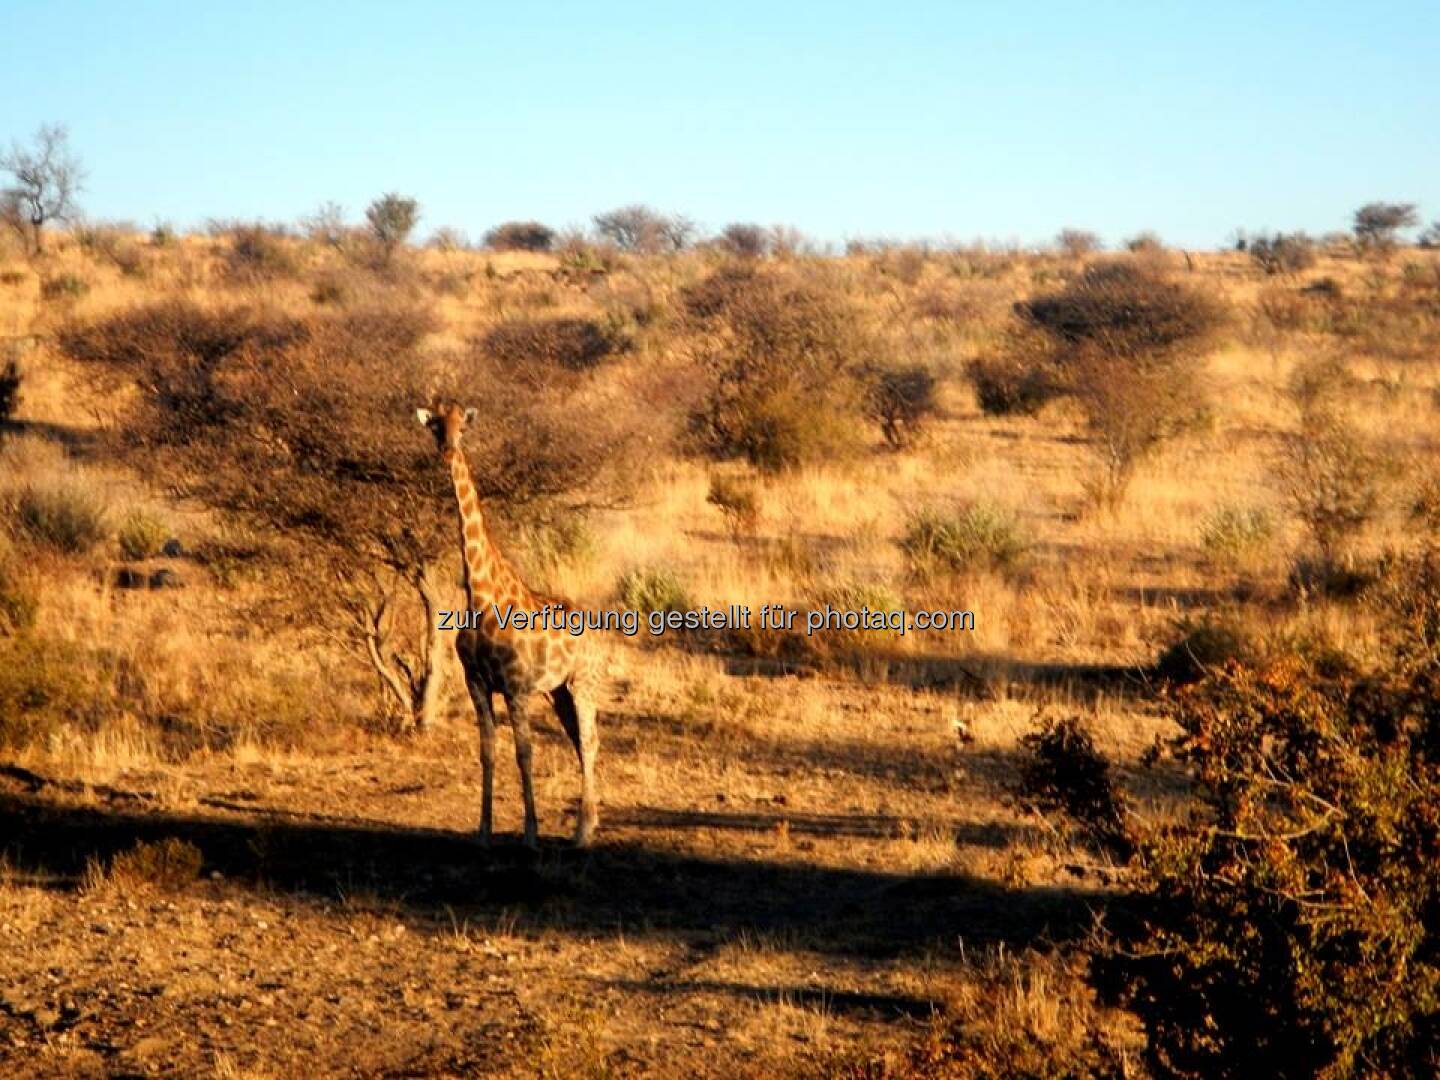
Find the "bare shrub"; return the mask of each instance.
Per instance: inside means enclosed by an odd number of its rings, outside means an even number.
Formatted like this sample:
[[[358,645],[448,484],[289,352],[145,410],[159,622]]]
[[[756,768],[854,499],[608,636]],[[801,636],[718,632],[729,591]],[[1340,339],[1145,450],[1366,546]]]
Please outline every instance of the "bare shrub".
[[[683,250],[695,236],[696,228],[693,222],[683,216],[662,214],[643,204],[633,204],[593,216],[593,222],[597,233],[623,250],[640,253],[652,253]]]
[[[42,278],[39,291],[41,299],[48,301],[77,301],[90,293],[90,285],[85,279],[68,272]]]
[[[327,201],[319,206],[316,211],[300,220],[300,227],[306,237],[314,242],[337,249],[344,245],[350,234],[350,228],[346,221],[345,211],[337,202]]]
[[[558,318],[514,320],[496,325],[480,339],[480,347],[486,355],[530,379],[545,379],[547,367],[575,372],[589,370],[610,357],[628,350],[631,345],[630,340],[614,333],[612,329],[592,319],[562,317]]]
[[[484,246],[499,251],[517,250],[530,251],[550,251],[557,237],[554,230],[538,221],[511,221],[495,226],[484,235]]]
[[[1163,242],[1157,233],[1149,230],[1145,230],[1127,239],[1124,244],[1126,250],[1134,254],[1153,255],[1165,251]]]
[[[1060,231],[1056,238],[1056,246],[1062,253],[1071,258],[1080,259],[1100,251],[1103,246],[1098,236],[1094,233],[1083,229],[1065,228]]]
[[[42,253],[44,229],[49,223],[69,221],[78,212],[77,197],[83,186],[84,171],[69,147],[67,130],[61,125],[43,125],[37,130],[29,147],[14,142],[9,151],[0,155],[0,169],[12,173],[14,184],[2,193],[6,205],[0,219],[9,222],[37,254]]]
[[[366,208],[365,215],[369,233],[375,244],[379,265],[388,266],[393,262],[395,253],[407,242],[421,217],[418,201],[391,191],[377,198]]]
[[[771,237],[765,228],[757,224],[736,222],[727,225],[721,232],[716,241],[717,246],[733,255],[744,258],[760,258],[769,253]]]
[[[224,257],[224,270],[227,278],[235,283],[248,284],[293,275],[297,268],[295,259],[287,244],[287,238],[283,229],[260,222],[232,225],[228,233],[229,244]]]
[[[690,431],[700,449],[718,459],[738,457],[771,472],[841,455],[854,446],[862,391],[858,374],[866,359],[866,341],[849,310],[818,290],[743,265],[721,269],[682,293],[682,302],[693,354],[707,383],[703,399],[690,416]]]
[[[1304,407],[1299,431],[1287,438],[1278,479],[1291,508],[1305,527],[1316,552],[1325,566],[1336,567],[1346,560],[1356,535],[1372,520],[1379,508],[1385,461],[1352,424],[1336,410],[1315,405]]]
[[[1251,258],[1267,275],[1284,274],[1296,274],[1313,266],[1316,260],[1314,241],[1303,232],[1289,233],[1277,233],[1270,235],[1260,235],[1250,239],[1248,245],[1248,252]]]
[[[886,443],[893,449],[902,449],[913,444],[922,431],[925,423],[940,411],[936,395],[936,379],[929,366],[921,363],[893,364],[871,367],[864,373],[865,389],[864,407],[866,415],[879,426]]]
[[[753,535],[759,522],[760,512],[760,502],[754,481],[748,478],[731,474],[720,473],[711,477],[706,501],[717,508],[724,518],[733,538]]]
[[[103,872],[92,869],[87,876],[87,888],[91,890],[106,886],[126,894],[142,894],[152,891],[172,892],[181,890],[197,880],[203,865],[203,853],[193,844],[175,837],[167,837],[159,841],[139,841],[131,848],[115,855]]]

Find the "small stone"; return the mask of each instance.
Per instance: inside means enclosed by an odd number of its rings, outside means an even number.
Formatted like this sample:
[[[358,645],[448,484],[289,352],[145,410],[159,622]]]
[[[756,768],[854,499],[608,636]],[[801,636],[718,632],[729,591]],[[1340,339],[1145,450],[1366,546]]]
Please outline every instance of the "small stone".
[[[178,558],[184,556],[186,552],[180,540],[175,537],[170,537],[164,544],[161,549],[162,555],[171,558]]]
[[[114,582],[116,586],[123,589],[139,589],[147,587],[148,580],[144,571],[128,566],[123,566],[116,571]]]

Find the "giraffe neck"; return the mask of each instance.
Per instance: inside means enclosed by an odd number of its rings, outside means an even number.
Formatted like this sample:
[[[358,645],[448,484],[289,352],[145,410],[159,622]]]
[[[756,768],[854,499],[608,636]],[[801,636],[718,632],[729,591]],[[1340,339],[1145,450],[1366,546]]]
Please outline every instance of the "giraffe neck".
[[[500,552],[489,532],[480,504],[479,497],[463,453],[457,449],[445,448],[443,455],[450,469],[459,511],[465,585],[469,609],[476,612],[494,603],[504,607],[506,603],[523,601],[528,595],[517,573]]]

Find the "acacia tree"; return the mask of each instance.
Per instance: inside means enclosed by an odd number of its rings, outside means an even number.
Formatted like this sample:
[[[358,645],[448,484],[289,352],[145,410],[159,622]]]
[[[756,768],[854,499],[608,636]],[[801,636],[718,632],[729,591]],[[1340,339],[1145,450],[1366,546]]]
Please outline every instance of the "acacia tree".
[[[409,238],[420,218],[418,201],[391,191],[373,201],[366,209],[365,216],[372,236],[378,246],[382,264],[389,265],[395,253]]]
[[[324,628],[374,673],[385,712],[421,729],[439,713],[442,659],[450,643],[438,629],[437,613],[451,595],[442,566],[456,549],[454,494],[432,441],[414,422],[414,409],[460,386],[486,385],[486,404],[505,420],[476,428],[467,447],[478,489],[494,509],[515,511],[548,499],[565,498],[593,477],[605,456],[595,448],[603,425],[566,403],[522,392],[494,371],[480,372],[428,362],[418,345],[434,325],[424,311],[391,309],[296,319],[239,308],[211,312],[182,301],[170,301],[64,331],[59,342],[68,356],[123,378],[137,388],[116,452],[157,473],[181,493],[260,527],[293,554],[284,562],[293,581],[294,619]]]
[[[597,232],[624,250],[645,253],[684,250],[696,236],[697,228],[693,221],[681,215],[665,215],[644,204],[633,204],[593,216],[593,221]]]
[[[15,142],[8,153],[0,155],[0,168],[13,174],[14,185],[4,191],[4,216],[38,255],[43,249],[43,229],[50,221],[70,221],[78,211],[76,199],[82,187],[84,175],[81,165],[69,148],[67,130],[61,125],[43,125],[36,131],[30,148]]]
[[[1394,247],[1399,230],[1415,226],[1419,221],[1416,205],[1412,203],[1371,202],[1354,211],[1354,230],[1357,239],[1363,248],[1384,252]]]

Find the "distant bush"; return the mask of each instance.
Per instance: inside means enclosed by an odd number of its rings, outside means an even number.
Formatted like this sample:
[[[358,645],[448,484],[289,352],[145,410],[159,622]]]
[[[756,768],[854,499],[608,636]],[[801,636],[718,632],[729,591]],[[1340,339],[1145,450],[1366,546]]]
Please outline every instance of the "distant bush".
[[[928,507],[910,515],[899,543],[917,576],[925,577],[940,572],[961,572],[1015,567],[1025,554],[1028,544],[1015,517],[1010,512],[992,504],[979,502],[953,513]]]
[[[172,246],[176,239],[176,234],[173,226],[165,222],[157,222],[150,232],[149,239],[152,247],[161,248]]]
[[[633,204],[593,216],[596,232],[623,250],[641,253],[652,253],[683,250],[694,238],[697,229],[693,222],[683,216],[662,214],[643,204]]]
[[[1179,638],[1160,652],[1155,665],[1156,676],[1177,686],[1192,683],[1232,661],[1250,663],[1257,659],[1258,647],[1252,635],[1234,619],[1215,614],[1208,614],[1198,618],[1181,620],[1179,627]]]
[[[717,246],[731,254],[744,258],[761,258],[769,252],[771,239],[767,230],[758,225],[750,223],[731,223],[724,228],[716,241]]]
[[[1149,359],[1197,350],[1219,326],[1222,314],[1216,304],[1204,295],[1168,281],[1153,271],[1125,260],[1093,264],[1060,292],[1044,294],[1016,305],[1017,315],[1071,350],[1087,349],[1124,360]]]
[[[617,590],[620,600],[626,608],[647,615],[654,612],[687,611],[694,606],[688,593],[675,573],[665,568],[653,567],[629,571],[620,578]]]
[[[1164,251],[1164,244],[1156,232],[1145,230],[1127,239],[1124,245],[1127,251],[1137,254],[1156,254]]]
[[[63,273],[55,276],[42,278],[40,285],[40,297],[44,300],[79,300],[89,293],[90,289],[88,282],[76,275],[69,273]]]
[[[593,368],[609,357],[628,350],[631,342],[596,320],[572,317],[514,320],[498,324],[481,337],[480,346],[490,358],[520,370],[536,365],[555,367],[571,371],[584,371]]]
[[[1169,282],[1153,270],[1127,261],[1095,264],[1061,290],[1015,305],[1021,320],[1050,338],[1050,355],[1042,362],[1058,383],[1084,408],[1101,472],[1091,489],[1098,501],[1113,505],[1123,497],[1136,467],[1164,441],[1198,424],[1208,414],[1198,358],[1222,322],[1221,308],[1207,296]]]
[[[725,474],[715,474],[711,479],[706,501],[717,508],[724,518],[732,536],[737,538],[752,534],[758,525],[760,513],[760,503],[755,483],[748,478]]]
[[[705,381],[704,397],[690,415],[690,432],[698,448],[716,459],[743,458],[765,471],[778,471],[839,456],[857,445],[856,420],[860,417],[863,389],[858,375],[867,361],[867,342],[851,311],[817,290],[743,266],[731,266],[684,290],[681,299],[693,355]]]
[[[42,486],[32,484],[21,488],[15,497],[11,511],[14,528],[18,534],[32,542],[66,554],[85,554],[109,536],[104,506],[90,490],[77,484],[57,483]]]
[[[940,411],[935,392],[937,379],[926,364],[912,363],[875,366],[864,373],[865,391],[864,407],[867,416],[878,425],[887,444],[894,449],[901,449],[913,444],[927,421]]]
[[[1266,274],[1294,274],[1312,267],[1316,260],[1315,245],[1312,239],[1303,232],[1289,233],[1278,233],[1251,238],[1248,244],[1248,251],[1251,258]]]
[[[393,260],[396,251],[406,243],[419,221],[420,215],[418,202],[414,199],[391,192],[376,199],[366,208],[365,215],[370,235],[376,245],[379,262],[388,266]]]
[[[1057,236],[1055,243],[1060,251],[1071,258],[1082,258],[1101,250],[1103,245],[1096,234],[1086,230],[1065,227]]]
[[[354,290],[350,281],[345,275],[333,272],[327,272],[317,277],[309,293],[310,300],[317,305],[343,306],[353,300]]]
[[[295,260],[287,244],[284,230],[277,227],[257,222],[231,226],[228,233],[229,245],[224,257],[224,272],[231,281],[242,284],[258,282],[292,275],[297,269]]]
[[[974,387],[979,408],[987,415],[1034,415],[1048,402],[1063,392],[1055,373],[1050,365],[1031,356],[1012,352],[1001,352],[972,359],[966,370]]]
[[[1353,218],[1355,237],[1365,250],[1386,252],[1396,245],[1398,231],[1418,224],[1419,220],[1415,204],[1401,203],[1371,202],[1355,210]]]
[[[136,509],[127,513],[120,523],[116,535],[122,554],[126,559],[139,560],[151,558],[158,555],[171,534],[168,524],[156,515],[143,510]]]
[[[537,221],[510,221],[492,228],[485,234],[484,243],[486,247],[496,250],[550,251],[556,239],[556,234],[553,229]]]

